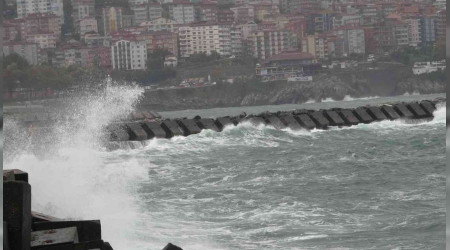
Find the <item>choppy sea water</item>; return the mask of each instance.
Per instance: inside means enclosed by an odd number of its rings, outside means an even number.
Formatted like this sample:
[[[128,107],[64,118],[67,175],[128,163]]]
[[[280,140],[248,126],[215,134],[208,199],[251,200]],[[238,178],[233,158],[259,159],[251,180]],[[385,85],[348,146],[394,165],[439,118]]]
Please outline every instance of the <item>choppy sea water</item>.
[[[186,249],[438,249],[445,249],[445,106],[437,110],[433,121],[416,124],[386,121],[340,129],[305,131],[276,130],[268,126],[255,127],[245,123],[218,133],[209,130],[193,136],[151,140],[142,148],[107,151],[95,139],[97,130],[113,116],[129,111],[121,105],[134,106],[133,100],[141,91],[134,89],[113,98],[106,98],[83,104],[86,120],[74,127],[60,126],[57,132],[59,136],[53,145],[43,144],[45,155],[36,154],[26,146],[26,142],[11,122],[5,124],[5,136],[10,131],[19,138],[8,150],[8,137],[5,142],[6,156],[5,168],[19,168],[29,172],[33,195],[33,210],[68,219],[101,219],[104,240],[109,241],[115,249],[160,249],[170,241]],[[288,110],[290,106],[272,106],[169,112],[163,116],[217,116],[241,112],[256,113],[266,110]],[[355,105],[437,97],[433,96],[410,96],[345,102],[309,103],[309,108]],[[103,114],[115,110],[110,116]]]

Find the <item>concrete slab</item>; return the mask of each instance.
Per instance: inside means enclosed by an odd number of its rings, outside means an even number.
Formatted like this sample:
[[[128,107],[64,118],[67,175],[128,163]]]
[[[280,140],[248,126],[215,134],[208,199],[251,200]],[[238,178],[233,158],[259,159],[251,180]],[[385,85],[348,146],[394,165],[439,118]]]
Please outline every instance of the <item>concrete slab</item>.
[[[372,116],[372,118],[379,121],[388,119],[387,118],[386,115],[382,112],[380,108],[375,106],[371,106],[366,109],[367,113]]]
[[[85,242],[90,241],[101,240],[101,224],[99,220],[84,220],[80,221],[63,221],[41,222],[33,223],[33,231],[38,231],[56,229],[72,227],[76,227],[78,237],[80,242]]]
[[[300,130],[304,128],[301,125],[296,118],[292,115],[287,115],[285,116],[280,116],[280,119],[284,121],[288,128],[292,130]]]
[[[218,127],[222,130],[227,126],[230,125],[235,125],[233,121],[232,121],[230,117],[220,117],[218,118],[217,118],[215,122]]]
[[[277,129],[282,129],[286,128],[286,126],[280,118],[276,116],[268,116],[266,119],[267,123]]]
[[[148,135],[149,139],[156,138],[169,138],[171,137],[167,135],[165,130],[161,127],[161,123],[159,122],[143,122],[142,125],[143,129],[145,130]]]
[[[324,116],[329,120],[331,126],[345,126],[346,124],[345,122],[337,112],[332,110],[327,110],[323,112]]]
[[[214,120],[210,118],[202,118],[197,120],[197,126],[198,124],[200,128],[205,129],[209,129],[218,132],[222,131],[221,130],[215,123],[215,120]]]
[[[384,105],[380,107],[381,111],[385,114],[387,118],[391,120],[395,120],[400,118],[400,114],[395,110],[393,106],[389,105]]]
[[[53,229],[49,230],[35,231],[31,232],[31,241],[30,246],[33,248],[37,247],[41,247],[60,244],[69,243],[77,243],[79,242],[78,238],[77,229],[76,227],[69,227],[67,228]]]
[[[433,114],[436,109],[434,105],[429,101],[423,101],[421,102],[420,103],[421,107],[429,114],[433,115]]]
[[[183,130],[184,131],[184,135],[187,136],[193,134],[197,134],[201,132],[201,128],[199,127],[194,119],[179,119],[181,120],[177,120],[177,122]]]
[[[317,127],[317,128],[326,129],[330,124],[329,120],[324,116],[323,111],[315,111],[311,113],[310,112],[310,116],[315,123],[316,123]]]
[[[406,118],[414,118],[414,114],[407,108],[405,104],[401,103],[398,103],[393,105],[394,109],[401,117]]]
[[[130,135],[130,140],[133,141],[140,141],[150,139],[149,135],[146,132],[143,128],[140,123],[126,123],[127,128]]]
[[[249,122],[255,126],[261,125],[261,124],[265,125],[266,123],[266,121],[261,117],[250,117],[252,118],[248,119]]]
[[[306,114],[301,114],[296,116],[295,117],[298,122],[299,122],[302,127],[307,129],[309,130],[313,129],[317,127],[316,123],[312,120],[310,116]]]
[[[406,104],[406,105],[410,111],[414,114],[415,118],[425,118],[432,117],[432,114],[427,113],[418,103],[414,102]]]
[[[360,122],[358,118],[353,114],[353,110],[349,109],[341,109],[336,111],[344,121],[347,126],[356,125]]]
[[[374,119],[367,113],[366,108],[362,107],[357,107],[359,108],[354,109],[353,114],[358,118],[360,122],[365,123],[370,123],[374,121]]]
[[[184,131],[183,130],[175,120],[172,120],[168,119],[161,122],[161,126],[165,131],[166,133],[170,138],[174,136],[182,136],[184,135]]]

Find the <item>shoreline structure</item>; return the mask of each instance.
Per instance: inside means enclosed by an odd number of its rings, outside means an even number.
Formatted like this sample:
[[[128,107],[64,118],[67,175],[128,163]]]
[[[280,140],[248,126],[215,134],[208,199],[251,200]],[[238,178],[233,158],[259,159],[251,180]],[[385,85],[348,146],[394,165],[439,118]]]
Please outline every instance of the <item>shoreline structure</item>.
[[[307,110],[303,109],[290,111],[266,112],[255,115],[248,115],[244,113],[238,116],[227,116],[214,119],[197,117],[193,119],[163,119],[151,112],[132,115],[133,121],[123,121],[109,124],[105,132],[109,137],[109,143],[116,143],[112,148],[117,148],[122,142],[141,141],[156,138],[170,138],[174,136],[187,136],[200,133],[204,128],[219,132],[226,126],[234,126],[240,123],[248,122],[256,126],[262,124],[272,126],[277,129],[307,130],[316,129],[326,129],[330,127],[343,127],[355,125],[362,123],[366,124],[384,120],[395,120],[402,119],[406,121],[410,120],[427,121],[434,118],[433,112],[437,109],[437,105],[446,101],[446,98],[408,102],[399,102],[379,105],[363,106],[355,108],[335,108],[323,110]],[[67,221],[31,211],[31,187],[28,181],[28,173],[15,169],[3,170],[4,205],[3,203],[4,215],[3,231],[4,235],[4,250],[27,250],[33,249],[50,250],[63,250],[67,249],[82,250],[86,249],[113,250],[110,244],[102,239],[100,220]],[[169,243],[163,250],[182,250],[181,248]],[[26,123],[45,125],[49,123],[35,120]],[[149,120],[148,114],[153,114],[153,119]]]

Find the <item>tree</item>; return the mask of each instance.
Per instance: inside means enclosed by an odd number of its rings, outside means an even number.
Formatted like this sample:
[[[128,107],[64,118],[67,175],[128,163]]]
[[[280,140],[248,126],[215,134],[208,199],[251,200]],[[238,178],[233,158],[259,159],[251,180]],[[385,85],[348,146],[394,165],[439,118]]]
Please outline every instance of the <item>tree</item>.
[[[15,63],[18,68],[23,70],[24,69],[29,68],[30,65],[29,64],[26,60],[26,59],[15,53],[13,53],[9,55],[5,57],[4,56],[3,67],[7,69],[8,65]]]
[[[151,70],[163,69],[164,67],[164,63],[165,57],[171,54],[167,49],[159,49],[160,48],[153,50],[154,51],[148,53],[147,60],[147,68]]]

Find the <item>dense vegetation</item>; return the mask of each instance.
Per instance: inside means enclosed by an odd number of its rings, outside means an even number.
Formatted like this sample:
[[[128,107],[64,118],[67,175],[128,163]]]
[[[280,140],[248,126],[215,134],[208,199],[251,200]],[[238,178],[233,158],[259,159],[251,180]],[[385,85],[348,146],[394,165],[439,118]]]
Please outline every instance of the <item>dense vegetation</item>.
[[[445,60],[445,46],[439,45],[427,45],[420,47],[405,47],[398,50],[392,53],[391,54],[391,58],[395,61],[402,63],[406,65],[412,65],[416,62],[430,61]]]
[[[5,83],[5,90],[10,91],[19,88],[24,88],[37,90],[49,88],[56,89],[64,89],[78,85],[84,85],[93,83],[95,80],[103,78],[105,74],[98,68],[87,68],[74,65],[66,68],[56,68],[46,64],[32,66],[28,64],[28,62],[17,54],[12,54],[4,57],[2,70],[4,83]]]

